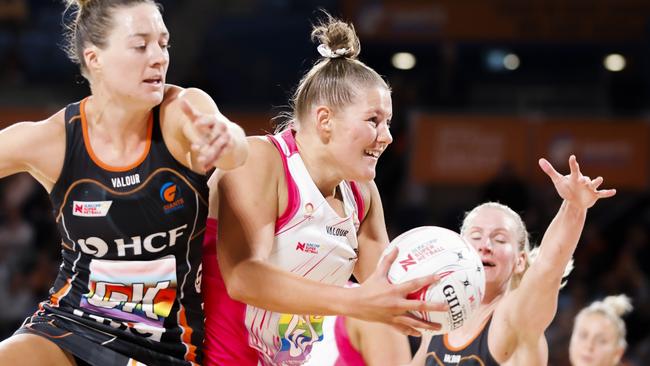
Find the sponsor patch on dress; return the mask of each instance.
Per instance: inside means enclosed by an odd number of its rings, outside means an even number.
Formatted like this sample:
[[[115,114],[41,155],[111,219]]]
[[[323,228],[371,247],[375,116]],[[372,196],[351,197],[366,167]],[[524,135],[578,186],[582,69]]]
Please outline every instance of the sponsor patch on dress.
[[[74,216],[87,217],[105,217],[108,213],[113,201],[73,201],[72,212]]]

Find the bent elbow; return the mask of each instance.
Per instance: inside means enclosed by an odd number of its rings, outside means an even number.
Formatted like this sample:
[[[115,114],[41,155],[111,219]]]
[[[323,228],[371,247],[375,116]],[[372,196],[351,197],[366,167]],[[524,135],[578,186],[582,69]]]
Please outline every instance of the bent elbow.
[[[234,300],[238,301],[243,302],[243,293],[242,286],[239,285],[234,283],[236,281],[230,281],[230,283],[226,284],[226,289],[229,297]]]
[[[230,298],[237,301],[246,303],[250,298],[251,286],[247,284],[242,275],[238,274],[238,271],[234,270],[228,280],[224,279],[226,290]]]

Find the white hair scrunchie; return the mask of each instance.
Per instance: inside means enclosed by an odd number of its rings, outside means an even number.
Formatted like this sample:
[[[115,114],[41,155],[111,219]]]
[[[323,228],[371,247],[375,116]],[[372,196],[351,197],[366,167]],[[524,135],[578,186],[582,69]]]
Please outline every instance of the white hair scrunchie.
[[[317,49],[321,56],[328,58],[336,58],[340,57],[345,56],[349,53],[350,49],[346,48],[343,48],[337,49],[333,51],[328,46],[324,44],[320,44],[317,48]]]

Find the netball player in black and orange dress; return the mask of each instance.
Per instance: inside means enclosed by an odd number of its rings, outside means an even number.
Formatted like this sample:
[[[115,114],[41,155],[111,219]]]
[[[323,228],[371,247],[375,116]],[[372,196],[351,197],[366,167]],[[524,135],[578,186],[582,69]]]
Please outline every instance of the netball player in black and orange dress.
[[[71,26],[68,51],[90,83],[91,95],[80,102],[71,104],[44,121],[18,123],[0,132],[0,177],[27,171],[49,192],[62,240],[62,263],[50,296],[12,337],[0,343],[0,365],[125,365],[129,364],[170,365],[200,365],[203,336],[203,316],[200,289],[201,245],[207,214],[208,195],[205,172],[212,167],[227,169],[243,164],[248,149],[242,129],[222,116],[210,97],[198,89],[185,89],[164,83],[169,61],[169,35],[158,7],[153,0],[70,0],[69,5],[77,14]]]
[[[475,316],[458,329],[442,336],[423,337],[423,342],[411,365],[441,366],[450,365],[474,366],[507,365],[548,365],[548,350],[544,332],[555,316],[559,289],[582,231],[588,210],[600,199],[613,196],[616,192],[612,189],[598,190],[603,181],[601,177],[592,180],[581,173],[576,157],[569,158],[570,174],[565,176],[558,173],[545,158],[539,160],[540,167],[551,179],[559,195],[564,201],[546,231],[539,247],[534,250],[535,255],[531,255],[527,231],[521,217],[507,206],[492,202],[479,205],[467,214],[461,229],[461,235],[478,250],[485,268],[486,280],[485,296]]]

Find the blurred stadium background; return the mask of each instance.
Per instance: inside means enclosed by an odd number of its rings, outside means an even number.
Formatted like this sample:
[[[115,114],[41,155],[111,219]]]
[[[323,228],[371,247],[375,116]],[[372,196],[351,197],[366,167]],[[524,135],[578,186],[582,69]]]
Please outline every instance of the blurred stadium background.
[[[567,347],[574,313],[593,299],[624,292],[632,297],[635,310],[627,319],[629,347],[624,365],[650,364],[650,303],[648,259],[650,226],[650,2],[639,0],[289,0],[163,0],[165,20],[172,34],[171,65],[167,81],[184,86],[197,86],[211,94],[225,114],[242,125],[249,135],[272,130],[269,119],[284,109],[293,87],[318,55],[308,35],[319,6],[354,23],[362,41],[361,59],[386,77],[393,87],[395,141],[379,163],[377,183],[382,194],[391,237],[418,225],[438,225],[458,230],[464,211],[485,200],[498,200],[521,212],[536,243],[561,202],[537,166],[536,160],[544,155],[565,172],[568,155],[575,152],[586,175],[604,175],[607,187],[619,188],[619,195],[592,208],[576,256],[576,267],[560,297],[558,315],[548,333],[552,366],[568,366]],[[88,85],[60,48],[63,6],[59,0],[0,0],[0,128],[22,120],[39,120],[88,94]],[[59,239],[46,193],[29,176],[17,175],[0,180],[0,339],[4,339],[45,299],[60,261]]]

